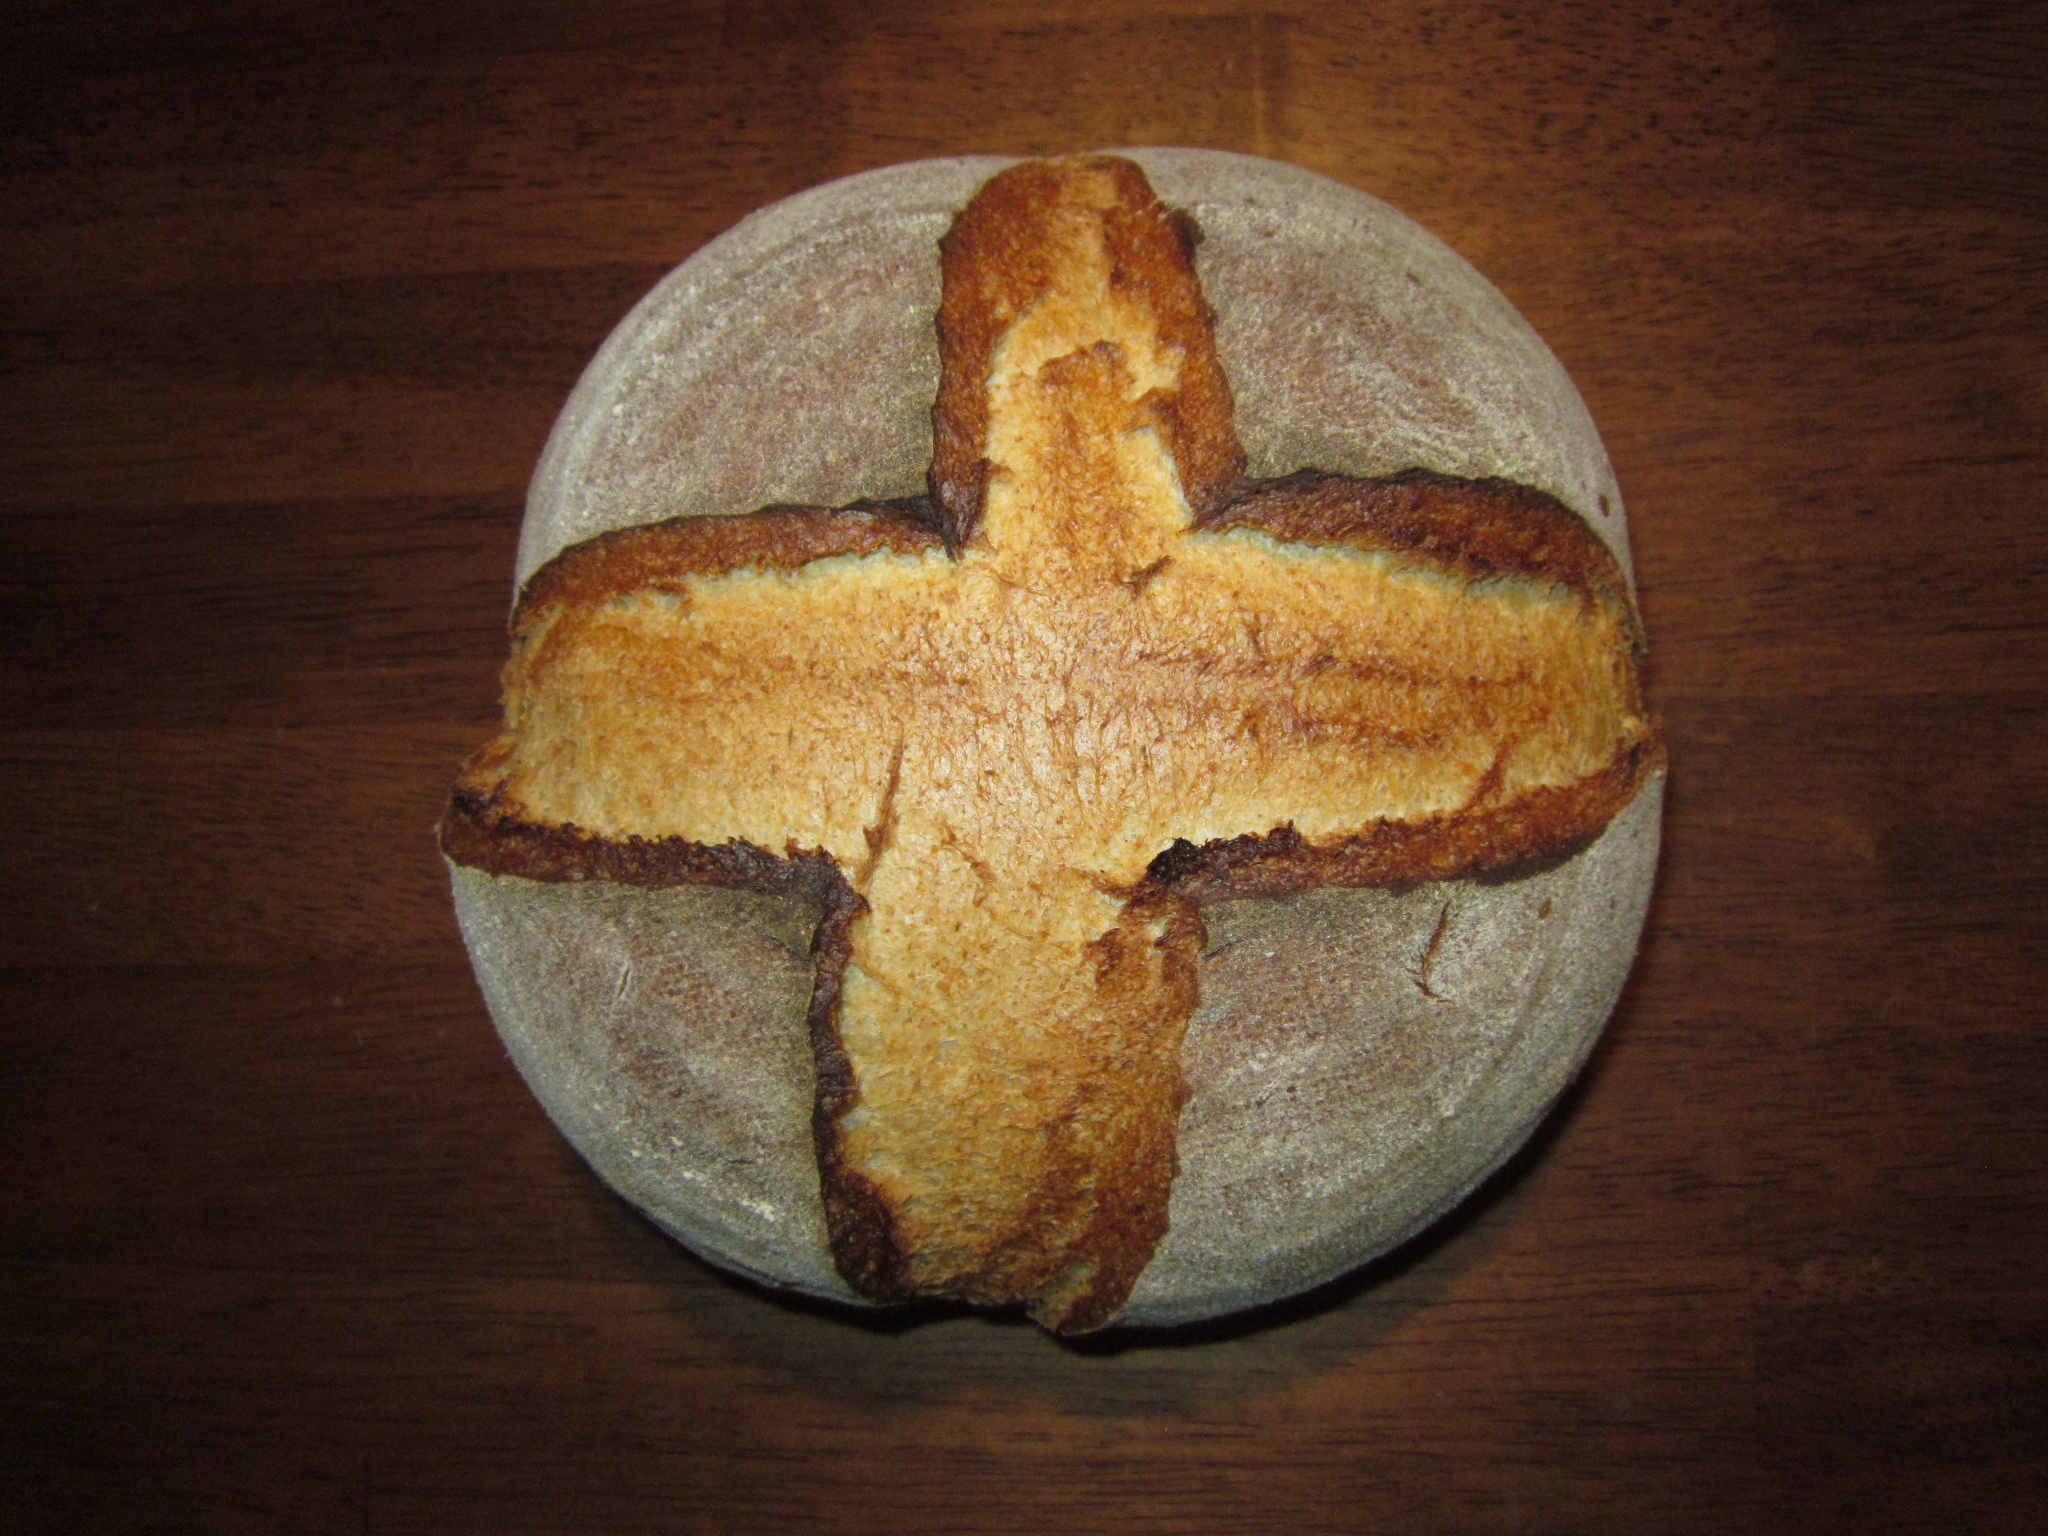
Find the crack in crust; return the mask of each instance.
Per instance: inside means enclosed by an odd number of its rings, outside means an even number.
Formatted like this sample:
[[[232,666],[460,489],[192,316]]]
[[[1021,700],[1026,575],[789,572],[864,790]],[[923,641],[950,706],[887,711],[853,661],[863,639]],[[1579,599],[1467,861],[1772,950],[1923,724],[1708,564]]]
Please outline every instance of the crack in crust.
[[[1372,481],[1311,470],[1247,485],[1208,308],[1194,279],[1192,222],[1158,204],[1135,165],[1101,157],[1020,164],[989,182],[942,242],[941,378],[929,498],[673,520],[615,532],[564,551],[529,580],[515,611],[505,734],[466,765],[440,829],[443,852],[455,863],[534,880],[725,885],[804,900],[818,909],[808,1021],[817,1077],[813,1127],[832,1252],[848,1283],[877,1302],[945,1295],[995,1305],[1023,1303],[1050,1329],[1079,1333],[1113,1320],[1165,1230],[1179,1104],[1178,1045],[1196,1003],[1204,905],[1328,886],[1397,887],[1462,878],[1504,878],[1586,847],[1663,761],[1635,679],[1640,638],[1624,575],[1586,522],[1550,495],[1506,481],[1462,479],[1416,470]],[[950,568],[976,562],[1019,602],[1034,584],[1095,574],[1128,609],[1183,576],[1184,565],[1136,536],[1063,522],[1026,568],[989,553],[990,531],[1017,539],[1015,509],[992,521],[990,496],[1012,493],[1015,446],[994,381],[1042,295],[1062,285],[1061,244],[1106,251],[1104,309],[1119,325],[1138,313],[1152,330],[1122,344],[1099,340],[1044,359],[1044,378],[1064,380],[1078,426],[1054,427],[1049,454],[1080,454],[1095,423],[1114,440],[1147,428],[1163,443],[1190,516],[1176,538],[1254,533],[1287,545],[1377,556],[1468,586],[1502,581],[1566,593],[1583,621],[1613,626],[1612,684],[1626,728],[1603,765],[1567,781],[1505,791],[1508,737],[1453,808],[1305,836],[1292,821],[1200,842],[1179,838],[1096,890],[1116,904],[1114,922],[1082,946],[1098,1030],[1080,1035],[1056,1088],[1066,1097],[1031,1130],[1038,1169],[996,1215],[931,1216],[917,1180],[859,1130],[864,1068],[844,1033],[843,1001],[874,913],[866,894],[903,835],[906,739],[899,728],[879,803],[840,850],[787,844],[779,856],[757,842],[595,832],[526,804],[514,789],[526,689],[568,642],[556,633],[575,616],[651,595],[687,610],[705,579],[742,572],[795,573],[835,556],[943,557]],[[993,894],[1006,872],[943,826],[935,845]],[[1278,639],[1249,611],[1241,641],[1262,667]],[[1335,665],[1327,654],[1295,662],[1311,681]],[[1136,387],[1165,358],[1172,383]],[[1298,698],[1282,715],[1308,730]]]

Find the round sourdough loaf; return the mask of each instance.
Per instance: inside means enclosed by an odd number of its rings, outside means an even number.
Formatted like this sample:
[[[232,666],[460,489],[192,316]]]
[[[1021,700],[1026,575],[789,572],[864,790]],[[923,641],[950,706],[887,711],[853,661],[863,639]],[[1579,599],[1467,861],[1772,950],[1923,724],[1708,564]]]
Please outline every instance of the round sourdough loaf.
[[[1661,778],[1653,776],[1589,848],[1516,877],[1220,901],[1204,908],[1198,998],[1179,1058],[1185,1090],[1165,1232],[1115,1321],[1139,1326],[1183,1323],[1269,1302],[1308,1289],[1390,1249],[1448,1210],[1520,1145],[1582,1063],[1613,1005],[1632,959],[1656,859]],[[564,409],[533,483],[519,549],[520,582],[572,543],[666,518],[917,496],[931,461],[939,239],[979,186],[1009,162],[982,157],[901,165],[836,182],[758,212],[674,271],[615,330]],[[807,1014],[820,909],[794,897],[702,885],[655,889],[596,881],[551,883],[451,865],[458,913],[486,999],[516,1064],[557,1125],[612,1187],[703,1258],[773,1285],[857,1303],[830,1251],[813,1130],[816,1078]],[[1550,494],[1580,515],[1628,571],[1621,501],[1597,434],[1569,378],[1504,298],[1450,249],[1381,202],[1321,177],[1270,161],[1204,150],[1121,150],[1202,232],[1196,258],[1251,477],[1279,477],[1307,467],[1369,477],[1420,467],[1441,475],[1506,479]]]

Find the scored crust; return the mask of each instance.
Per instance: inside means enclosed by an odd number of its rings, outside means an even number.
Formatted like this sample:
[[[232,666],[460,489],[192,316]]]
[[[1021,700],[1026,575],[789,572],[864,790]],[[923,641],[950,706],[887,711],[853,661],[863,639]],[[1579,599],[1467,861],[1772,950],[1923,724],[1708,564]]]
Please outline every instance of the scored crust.
[[[1389,886],[1510,867],[1580,847],[1631,799],[1657,754],[1635,684],[1636,630],[1624,579],[1604,545],[1561,503],[1525,487],[1418,474],[1375,481],[1311,474],[1246,487],[1186,223],[1162,208],[1131,164],[1101,157],[1024,164],[993,179],[944,243],[940,386],[930,499],[671,521],[565,550],[522,593],[506,682],[507,730],[465,770],[442,834],[455,863],[529,878],[736,886],[815,901],[821,911],[810,1022],[819,1065],[817,1140],[835,1257],[848,1281],[877,1300],[936,1294],[1027,1303],[1048,1326],[1079,1331],[1113,1317],[1163,1234],[1204,904],[1324,885]]]

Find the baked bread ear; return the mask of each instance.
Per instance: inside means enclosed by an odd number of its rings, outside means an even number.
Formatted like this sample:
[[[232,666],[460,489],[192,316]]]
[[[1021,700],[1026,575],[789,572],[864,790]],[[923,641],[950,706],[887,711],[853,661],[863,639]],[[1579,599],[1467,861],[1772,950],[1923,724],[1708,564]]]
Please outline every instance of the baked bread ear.
[[[1330,888],[1383,893],[1378,922],[1420,887],[1436,911],[1426,941],[1376,958],[1437,1006],[1498,911],[1468,882],[1573,860],[1633,801],[1659,762],[1635,676],[1639,640],[1625,572],[1609,546],[1555,494],[1505,479],[1419,470],[1373,478],[1314,469],[1249,481],[1189,221],[1161,203],[1131,160],[1101,156],[1018,164],[981,186],[942,241],[938,384],[928,496],[670,519],[606,533],[558,553],[527,582],[515,614],[505,731],[464,769],[441,833],[495,1013],[541,1077],[637,1084],[642,1100],[696,1060],[696,1044],[613,1002],[604,1040],[491,975],[578,968],[560,945],[592,929],[586,916],[528,919],[535,885],[593,885],[629,925],[656,891],[712,901],[673,936],[686,948],[703,920],[810,937],[803,1014],[813,1073],[809,1123],[832,1270],[856,1296],[1022,1304],[1056,1331],[1199,1314],[1144,1282],[1173,1250],[1187,1151],[1231,1093],[1201,1091],[1203,1036],[1288,1029],[1270,996],[1223,1009],[1191,1039],[1190,1020],[1259,964],[1205,971],[1253,931],[1314,957],[1301,926]],[[1304,1284],[1298,1252],[1194,1259],[1199,1285],[1242,1305]],[[741,1263],[771,1279],[833,1293],[815,1254]],[[1229,1163],[1273,1127],[1254,1113],[1214,1148]],[[581,1145],[617,1138],[601,1121],[551,1105]],[[642,932],[620,959],[619,997],[660,936]],[[780,1210],[801,1206],[803,1180],[779,1146]],[[597,1066],[537,1062],[563,1036]],[[1506,1152],[1453,1160],[1459,1190]],[[1521,928],[1553,921],[1554,894],[1523,911]],[[1348,1095],[1311,1092],[1320,1114],[1343,1116]],[[1629,879],[1647,878],[1637,827]],[[1577,1018],[1566,1073],[1590,1034]],[[693,1036],[708,1008],[670,1021]],[[649,1070],[647,1036],[670,1041]]]

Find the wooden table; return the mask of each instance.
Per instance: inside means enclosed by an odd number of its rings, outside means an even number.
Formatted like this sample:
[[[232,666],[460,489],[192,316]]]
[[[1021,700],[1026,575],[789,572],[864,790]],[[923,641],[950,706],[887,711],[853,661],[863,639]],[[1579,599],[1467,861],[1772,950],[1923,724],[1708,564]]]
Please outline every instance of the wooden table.
[[[15,8],[0,82],[5,560],[0,947],[0,1528],[33,1531],[2030,1532],[2048,1528],[2048,1012],[2047,521],[2040,484],[2048,435],[2048,14],[2038,5],[1383,6],[1218,0],[357,5],[94,1]],[[1284,158],[1388,198],[1476,261],[1551,341],[1600,421],[1628,498],[1674,776],[1662,884],[1633,983],[1588,1074],[1525,1157],[1411,1252],[1299,1307],[1168,1345],[1062,1347],[1025,1326],[959,1318],[893,1328],[767,1299],[701,1268],[610,1197],[558,1139],[509,1067],[471,982],[430,832],[453,764],[490,730],[521,491],[565,392],[616,319],[663,271],[752,208],[839,174],[929,154],[1054,151],[1126,143],[1208,145]]]

